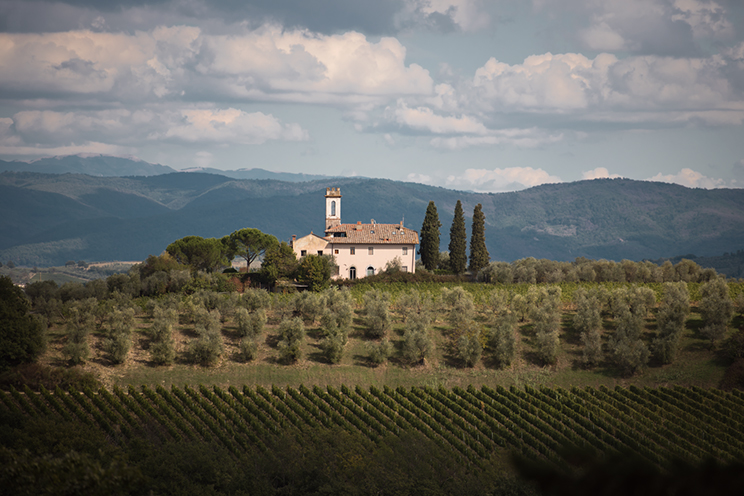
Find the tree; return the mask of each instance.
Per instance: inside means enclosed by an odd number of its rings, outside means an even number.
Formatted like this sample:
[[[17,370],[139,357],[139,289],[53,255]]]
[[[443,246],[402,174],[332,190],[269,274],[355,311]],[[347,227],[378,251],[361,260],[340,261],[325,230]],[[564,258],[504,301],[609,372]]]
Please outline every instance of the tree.
[[[30,302],[21,289],[15,286],[10,278],[3,275],[0,279],[0,371],[13,366],[23,363],[33,362],[44,349],[44,329],[40,321],[29,313],[31,306]]]
[[[367,335],[373,339],[384,338],[392,323],[389,311],[388,293],[382,291],[378,289],[365,292],[364,297],[365,308],[364,306],[365,322],[367,329]]]
[[[299,266],[299,263],[293,248],[283,241],[282,242],[267,249],[264,255],[262,263],[261,271],[264,281],[272,285],[279,279],[294,279]]]
[[[426,312],[409,314],[406,319],[406,325],[403,340],[403,355],[409,360],[414,363],[424,364],[426,359],[434,352],[434,345],[429,332],[429,328],[431,324],[430,314]]]
[[[98,305],[94,297],[82,300],[69,302],[66,306],[67,330],[67,341],[62,350],[63,353],[72,364],[80,364],[85,362],[89,358],[90,350],[88,339],[89,332],[95,328],[94,308]]]
[[[178,263],[190,266],[194,272],[201,270],[211,272],[229,264],[227,257],[228,249],[220,240],[213,238],[203,238],[199,236],[187,236],[172,243],[166,247],[166,252],[172,256]]]
[[[307,285],[309,290],[314,291],[321,291],[327,287],[331,277],[333,264],[329,256],[310,254],[303,258],[298,271],[298,281],[303,284]]]
[[[676,283],[664,283],[664,296],[659,308],[656,320],[657,324],[657,337],[653,343],[654,350],[657,357],[661,362],[667,364],[672,363],[679,349],[679,342],[685,327],[685,322],[690,312],[689,295],[687,284],[681,281]]]
[[[425,218],[421,230],[419,254],[422,262],[427,270],[434,271],[437,267],[438,263],[440,239],[440,230],[441,224],[438,218],[437,210],[434,202],[430,201],[427,208]]]
[[[485,236],[485,217],[482,211],[482,204],[477,204],[474,209],[472,224],[470,248],[470,264],[469,269],[473,274],[477,274],[480,270],[488,265],[490,258],[486,245]]]
[[[730,297],[728,285],[724,278],[717,278],[702,285],[700,290],[701,298],[698,307],[705,325],[701,332],[710,339],[711,345],[715,346],[726,334],[728,324],[733,317],[734,309],[734,305]]]
[[[467,367],[474,367],[477,362],[479,361],[482,354],[483,348],[481,337],[481,327],[473,321],[471,321],[457,341],[457,352],[459,356],[463,361]]]
[[[464,216],[461,201],[458,200],[455,207],[454,216],[450,232],[449,255],[449,262],[450,270],[456,274],[460,274],[465,272],[467,265],[467,258],[466,254],[467,242],[467,236],[465,226]]]
[[[490,348],[493,350],[493,356],[500,368],[504,368],[511,365],[516,355],[517,314],[507,310],[496,317],[495,324],[491,330],[489,341]]]
[[[134,318],[135,314],[134,309],[130,308],[124,309],[114,309],[109,318],[109,330],[108,335],[104,341],[103,348],[110,356],[113,363],[118,364],[123,364],[132,344],[132,331],[135,323]]]
[[[298,360],[302,357],[302,350],[301,346],[306,334],[302,318],[296,317],[292,319],[286,319],[281,322],[279,326],[279,331],[280,339],[278,343],[279,352],[282,358],[288,362],[294,362]]]
[[[648,312],[648,308],[655,303],[654,293],[648,288],[635,287],[627,289],[620,288],[612,292],[611,307],[616,323],[616,331],[609,341],[609,348],[616,364],[624,375],[632,375],[641,370],[647,365],[650,355],[648,348],[641,338],[644,326],[644,320]]]
[[[532,304],[530,310],[530,318],[534,321],[535,341],[538,355],[545,364],[554,365],[557,361],[559,349],[560,313],[560,305],[561,289],[557,286],[548,286],[539,288],[531,287],[527,297]]]
[[[223,242],[228,246],[228,258],[239,256],[246,259],[248,269],[254,261],[263,255],[270,249],[280,245],[277,239],[274,235],[267,234],[255,228],[245,228],[232,232]]]

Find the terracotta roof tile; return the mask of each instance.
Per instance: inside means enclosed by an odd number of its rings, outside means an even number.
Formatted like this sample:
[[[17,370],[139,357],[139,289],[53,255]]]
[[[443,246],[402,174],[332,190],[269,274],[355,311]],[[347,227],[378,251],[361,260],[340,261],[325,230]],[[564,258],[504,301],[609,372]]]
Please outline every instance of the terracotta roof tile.
[[[398,224],[341,224],[326,230],[326,239],[336,244],[419,244],[418,234],[416,231],[403,227]],[[346,237],[335,237],[336,233],[345,233]]]

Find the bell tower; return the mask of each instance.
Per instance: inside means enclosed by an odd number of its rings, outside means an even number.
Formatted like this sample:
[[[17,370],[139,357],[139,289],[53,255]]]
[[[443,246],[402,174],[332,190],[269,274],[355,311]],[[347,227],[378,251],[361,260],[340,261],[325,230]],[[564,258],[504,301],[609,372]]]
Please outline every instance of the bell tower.
[[[327,188],[325,196],[326,210],[326,214],[325,229],[327,230],[333,227],[340,225],[341,221],[341,199],[340,188]]]

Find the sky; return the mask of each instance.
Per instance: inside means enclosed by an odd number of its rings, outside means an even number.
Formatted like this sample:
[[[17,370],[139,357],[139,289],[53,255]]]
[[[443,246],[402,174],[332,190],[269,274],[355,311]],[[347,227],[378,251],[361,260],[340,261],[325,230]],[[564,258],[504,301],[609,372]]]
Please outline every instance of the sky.
[[[48,156],[98,154],[136,158],[177,168],[211,167],[226,170],[257,168],[285,172],[386,178],[478,192],[512,191],[542,184],[608,177],[663,181],[701,188],[744,187],[744,3],[740,0],[68,0],[58,1],[0,0],[0,159],[29,161]]]

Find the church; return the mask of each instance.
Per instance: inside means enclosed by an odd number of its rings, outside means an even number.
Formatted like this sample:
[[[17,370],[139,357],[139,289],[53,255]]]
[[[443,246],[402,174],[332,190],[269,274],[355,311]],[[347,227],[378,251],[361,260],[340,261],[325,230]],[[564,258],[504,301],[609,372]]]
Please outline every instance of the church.
[[[341,199],[340,188],[327,188],[325,195],[325,232],[323,237],[312,233],[300,238],[293,236],[291,245],[298,258],[311,254],[324,255],[332,255],[339,271],[332,276],[337,279],[342,278],[355,279],[373,275],[384,269],[389,262],[399,259],[403,271],[415,272],[416,246],[419,242],[417,231],[403,227],[403,223],[395,224],[379,224],[373,220],[367,224],[345,224],[341,223]]]

